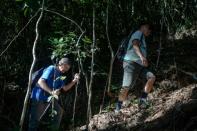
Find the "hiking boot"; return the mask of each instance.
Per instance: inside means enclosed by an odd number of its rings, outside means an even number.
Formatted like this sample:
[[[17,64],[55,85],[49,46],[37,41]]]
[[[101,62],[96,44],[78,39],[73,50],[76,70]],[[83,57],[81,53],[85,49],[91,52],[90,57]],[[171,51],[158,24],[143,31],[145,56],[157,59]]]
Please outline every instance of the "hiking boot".
[[[118,101],[116,105],[115,113],[119,113],[121,108],[122,108],[122,102]]]
[[[138,105],[140,109],[147,109],[150,105],[147,99],[145,98],[140,98],[139,101]]]

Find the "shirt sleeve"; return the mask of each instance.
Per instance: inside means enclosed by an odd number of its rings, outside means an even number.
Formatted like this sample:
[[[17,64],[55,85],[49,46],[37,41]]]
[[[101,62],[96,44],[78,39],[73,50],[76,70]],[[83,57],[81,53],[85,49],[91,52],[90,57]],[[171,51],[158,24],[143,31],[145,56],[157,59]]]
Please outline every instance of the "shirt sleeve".
[[[41,77],[42,79],[49,80],[52,75],[54,71],[54,67],[52,66],[50,66],[46,68],[43,73]]]
[[[143,32],[137,31],[132,35],[131,41],[132,39],[132,44],[134,40],[138,40],[141,41],[141,38],[143,34],[141,33]],[[141,45],[141,42],[140,43]]]

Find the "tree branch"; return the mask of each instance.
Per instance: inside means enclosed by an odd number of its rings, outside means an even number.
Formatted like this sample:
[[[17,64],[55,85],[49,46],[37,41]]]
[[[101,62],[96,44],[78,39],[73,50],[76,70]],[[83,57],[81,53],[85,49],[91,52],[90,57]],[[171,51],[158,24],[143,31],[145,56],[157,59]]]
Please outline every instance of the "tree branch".
[[[36,17],[40,10],[39,8],[36,13],[30,18],[28,22],[18,33],[10,42],[6,48],[1,52],[0,56],[1,56],[8,50],[11,45],[20,35],[31,22],[33,19],[34,18]]]
[[[61,17],[70,21],[74,24],[80,29],[81,33],[83,32],[83,31],[79,24],[76,24],[78,23],[73,20],[57,12],[51,10],[45,9],[44,10],[44,11],[49,12],[53,14],[55,14]]]

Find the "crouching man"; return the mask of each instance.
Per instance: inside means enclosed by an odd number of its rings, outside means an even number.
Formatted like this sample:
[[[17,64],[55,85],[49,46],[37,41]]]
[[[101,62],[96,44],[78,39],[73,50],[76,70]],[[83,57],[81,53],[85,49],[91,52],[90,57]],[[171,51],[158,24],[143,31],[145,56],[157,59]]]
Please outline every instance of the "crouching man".
[[[62,58],[59,62],[57,66],[54,66],[52,65],[44,69],[43,73],[35,86],[32,91],[31,98],[31,102],[29,119],[29,123],[28,130],[31,131],[36,131],[38,130],[39,122],[41,118],[46,111],[49,106],[50,102],[49,100],[50,96],[55,96],[56,98],[59,94],[61,89],[65,90],[63,91],[67,91],[69,90],[78,82],[79,78],[79,74],[75,74],[74,78],[69,84],[65,85],[63,79],[61,79],[63,73],[67,72],[70,68],[71,67],[71,63],[69,59],[67,58]],[[53,119],[52,126],[53,127],[58,130],[62,118],[63,112],[63,110],[60,105],[59,105],[57,100],[55,100],[54,103],[54,109],[57,113],[54,117]]]

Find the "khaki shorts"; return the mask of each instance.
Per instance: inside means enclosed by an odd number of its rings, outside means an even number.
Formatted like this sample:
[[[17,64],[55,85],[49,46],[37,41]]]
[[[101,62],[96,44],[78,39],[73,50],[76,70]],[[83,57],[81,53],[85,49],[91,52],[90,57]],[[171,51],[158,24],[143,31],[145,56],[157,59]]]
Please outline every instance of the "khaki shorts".
[[[146,79],[147,80],[151,78],[155,77],[153,73],[151,72],[146,68],[134,62],[130,63],[126,62],[123,62],[123,66],[124,70],[123,80],[122,87],[131,88],[133,88],[138,78]]]

